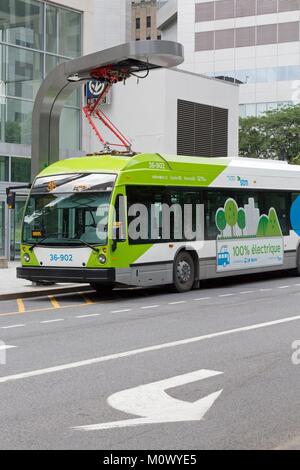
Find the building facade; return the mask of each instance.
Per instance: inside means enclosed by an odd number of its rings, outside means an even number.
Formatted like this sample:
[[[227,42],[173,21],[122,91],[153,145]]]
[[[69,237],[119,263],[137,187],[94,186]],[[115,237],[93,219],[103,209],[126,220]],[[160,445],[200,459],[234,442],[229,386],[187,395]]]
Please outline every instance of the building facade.
[[[26,190],[19,191],[15,211],[8,211],[5,202],[5,190],[8,185],[22,184],[30,182],[31,152],[31,119],[34,100],[40,85],[48,73],[58,64],[76,57],[125,42],[130,39],[131,9],[131,2],[126,0],[60,0],[52,2],[45,0],[11,0],[0,2],[0,257],[18,259],[21,236],[20,227],[26,195]],[[81,154],[86,145],[81,110],[83,97],[80,91],[71,96],[62,114],[61,121],[61,158],[71,155]]]
[[[132,40],[138,41],[141,40],[150,40],[161,39],[161,35],[157,28],[157,0],[137,0],[132,2],[132,20],[131,25],[132,31],[131,36]]]
[[[282,105],[299,102],[300,58],[300,0],[161,0],[159,4],[158,17],[158,26],[162,32],[163,39],[168,38],[180,41],[185,45],[186,60],[183,66],[186,70],[240,83],[240,112],[241,116],[259,115],[267,110],[276,108]]]
[[[132,149],[136,152],[145,152],[175,155],[204,156],[224,156],[237,155],[238,151],[239,88],[237,85],[181,70],[171,69],[152,70],[147,78],[138,82],[132,77],[126,83],[125,87],[122,82],[113,86],[112,101],[104,110],[127,138],[132,142]],[[92,150],[101,150],[100,142],[93,136]],[[102,126],[103,138],[111,142],[111,137]],[[127,116],[130,109],[130,120]]]

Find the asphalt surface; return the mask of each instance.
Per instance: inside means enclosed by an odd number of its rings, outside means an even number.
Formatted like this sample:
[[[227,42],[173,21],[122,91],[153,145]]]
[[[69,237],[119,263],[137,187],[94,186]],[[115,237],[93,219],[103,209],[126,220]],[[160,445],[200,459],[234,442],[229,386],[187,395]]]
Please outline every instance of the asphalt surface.
[[[292,364],[293,343],[300,338],[300,278],[281,273],[206,282],[201,289],[185,294],[173,294],[165,289],[140,289],[118,290],[99,299],[94,292],[33,299],[22,299],[0,302],[0,360],[0,449],[159,449],[300,449],[300,366]],[[115,408],[110,397],[118,392],[169,379],[175,378],[165,394],[173,398],[170,422],[165,422],[168,411],[147,394],[147,387],[138,389],[141,396],[141,415],[127,414],[128,394],[117,398],[123,407]],[[87,431],[83,426],[135,419],[152,413],[152,406],[161,422]],[[181,414],[178,409],[219,391],[219,395],[202,419]],[[177,377],[203,370],[221,372],[210,377],[189,382]],[[6,365],[1,364],[5,344]]]

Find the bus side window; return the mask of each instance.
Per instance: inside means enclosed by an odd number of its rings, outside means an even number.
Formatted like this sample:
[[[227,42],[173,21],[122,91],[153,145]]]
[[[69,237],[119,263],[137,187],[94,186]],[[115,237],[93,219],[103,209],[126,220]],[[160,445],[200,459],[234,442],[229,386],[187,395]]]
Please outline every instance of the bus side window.
[[[203,220],[201,220],[201,208],[198,207],[202,204],[202,193],[200,190],[196,190],[192,188],[178,188],[170,190],[170,206],[177,205],[181,208],[180,209],[182,220],[178,220],[178,218],[174,217],[174,213],[171,214],[171,240],[176,241],[175,234],[182,228],[182,240],[195,241],[195,235],[196,233],[199,239],[203,239]],[[200,209],[200,214],[196,211]],[[201,228],[196,224],[201,225]]]
[[[216,190],[218,191],[205,191],[204,195],[205,217],[205,221],[206,239],[211,240],[216,239],[219,234],[218,228],[217,228],[215,219],[216,215],[218,209],[224,207],[226,201],[231,195],[227,192]]]
[[[277,216],[283,235],[289,235],[289,217],[288,215],[289,211],[288,194],[284,192],[275,192],[264,192],[264,207],[260,209],[262,213],[268,215],[270,208],[275,208]]]

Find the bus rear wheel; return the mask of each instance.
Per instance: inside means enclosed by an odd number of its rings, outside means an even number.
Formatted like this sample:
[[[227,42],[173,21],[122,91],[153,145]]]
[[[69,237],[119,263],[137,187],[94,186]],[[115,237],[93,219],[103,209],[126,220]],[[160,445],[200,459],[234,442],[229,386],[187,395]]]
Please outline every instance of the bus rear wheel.
[[[174,267],[174,286],[176,292],[181,293],[190,291],[193,287],[195,280],[195,267],[193,259],[191,255],[188,252],[184,251],[179,253],[175,260]]]
[[[116,286],[113,284],[106,284],[90,283],[91,288],[96,291],[97,294],[99,295],[103,295],[110,294],[114,288]]]

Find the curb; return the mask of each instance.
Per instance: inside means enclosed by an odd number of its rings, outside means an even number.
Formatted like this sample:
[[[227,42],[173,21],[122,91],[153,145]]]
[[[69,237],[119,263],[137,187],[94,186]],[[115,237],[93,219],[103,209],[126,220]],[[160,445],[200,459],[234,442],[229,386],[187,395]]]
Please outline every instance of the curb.
[[[40,297],[50,295],[54,295],[71,293],[88,292],[92,292],[93,290],[90,286],[84,285],[82,287],[78,286],[74,287],[66,287],[47,289],[47,288],[29,292],[27,291],[15,293],[0,294],[0,301],[13,300],[21,298],[22,299]]]

